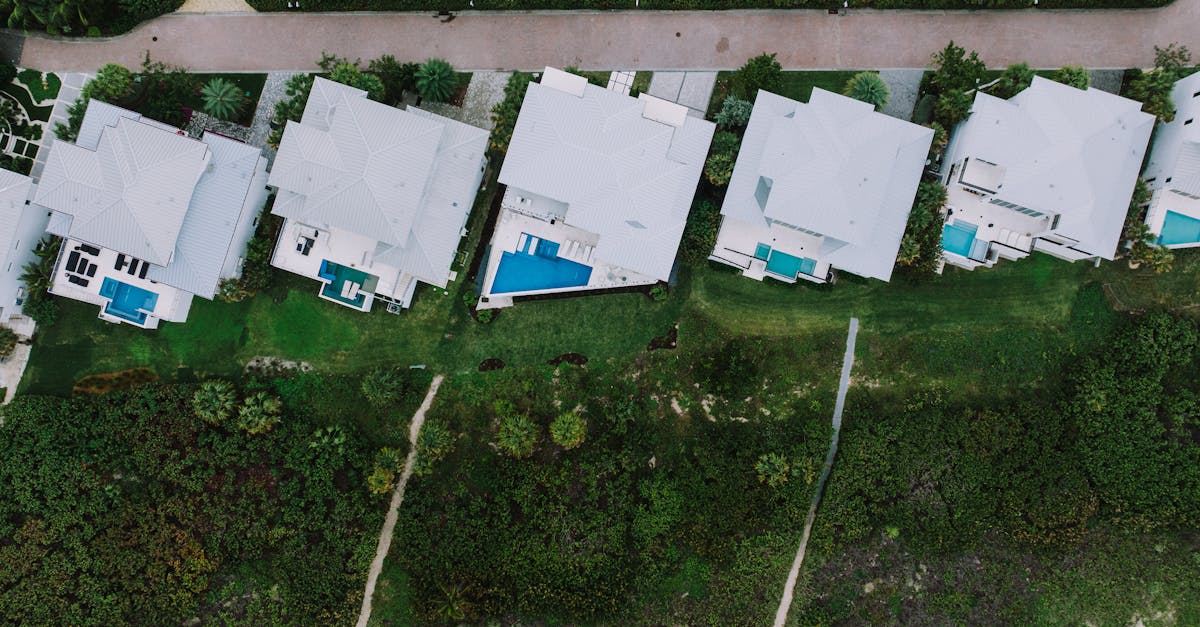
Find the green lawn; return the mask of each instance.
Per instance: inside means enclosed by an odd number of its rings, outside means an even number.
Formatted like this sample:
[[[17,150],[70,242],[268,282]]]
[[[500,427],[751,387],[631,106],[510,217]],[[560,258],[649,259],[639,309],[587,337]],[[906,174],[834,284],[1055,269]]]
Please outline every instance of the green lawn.
[[[811,95],[813,88],[817,87],[840,94],[851,77],[860,72],[859,70],[805,70],[801,71],[784,71],[780,95],[806,103]],[[725,97],[731,93],[738,93],[741,89],[735,84],[737,72],[733,71],[722,71],[718,73],[715,87],[711,97],[707,117],[711,119],[720,109]]]

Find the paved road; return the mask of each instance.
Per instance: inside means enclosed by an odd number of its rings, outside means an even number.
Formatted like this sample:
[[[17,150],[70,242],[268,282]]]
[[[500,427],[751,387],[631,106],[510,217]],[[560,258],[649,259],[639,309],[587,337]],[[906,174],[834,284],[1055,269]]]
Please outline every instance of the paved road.
[[[818,480],[806,519],[798,549],[785,584],[785,588],[773,623],[774,627],[784,627],[793,599],[794,590],[805,555],[812,528],[826,482],[836,456],[845,401],[854,360],[854,355],[859,322],[857,318],[851,318],[850,321],[839,387],[836,398],[833,419],[833,433],[823,468]]]
[[[389,52],[402,60],[441,56],[463,69],[539,69],[546,65],[577,65],[585,68],[702,69],[735,68],[760,51],[776,51],[786,68],[891,68],[924,67],[931,53],[950,39],[979,51],[992,67],[1025,60],[1037,67],[1055,67],[1070,63],[1096,67],[1150,66],[1153,45],[1180,42],[1200,52],[1200,0],[1178,0],[1170,6],[1158,10],[939,12],[850,10],[846,16],[829,16],[824,11],[464,13],[444,24],[430,13],[410,14],[171,14],[157,19],[120,38],[75,42],[30,35],[21,52],[22,65],[57,71],[89,71],[108,61],[136,68],[148,50],[155,59],[206,71],[312,70],[322,50],[367,60]]]

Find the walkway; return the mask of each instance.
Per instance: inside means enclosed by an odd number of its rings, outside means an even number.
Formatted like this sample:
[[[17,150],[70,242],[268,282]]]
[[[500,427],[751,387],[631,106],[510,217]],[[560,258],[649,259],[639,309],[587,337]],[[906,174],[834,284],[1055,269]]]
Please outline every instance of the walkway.
[[[803,530],[800,545],[786,581],[784,592],[774,620],[774,627],[784,627],[788,613],[792,604],[794,589],[805,554],[806,548],[825,485],[836,455],[845,400],[854,359],[854,354],[859,322],[857,318],[851,318],[849,326],[840,382],[835,404],[833,419],[833,434],[825,462],[817,484]]]
[[[398,519],[398,510],[403,501],[406,484],[412,473],[416,457],[418,435],[425,419],[425,414],[429,408],[444,378],[440,373],[434,377],[426,396],[411,420],[409,437],[410,447],[400,479],[393,492],[388,512],[378,541],[377,550],[369,570],[359,617],[356,626],[366,627],[371,613],[371,604],[375,588],[391,543],[394,529]]]
[[[0,361],[0,388],[5,391],[0,401],[0,406],[12,401],[15,396],[31,353],[31,340],[36,328],[34,321],[26,316],[14,316],[5,324],[18,335],[18,343],[12,355]]]
[[[993,67],[1023,61],[1040,68],[1075,64],[1096,67],[1150,66],[1155,46],[1177,41],[1200,53],[1200,0],[1177,0],[1167,8],[1148,10],[1072,11],[1039,10],[970,12],[854,10],[843,16],[816,11],[646,12],[460,13],[451,21],[440,21],[430,13],[345,13],[171,14],[157,19],[120,38],[77,42],[32,35],[24,43],[20,65],[49,70],[93,70],[107,61],[139,68],[147,50],[154,59],[203,71],[313,70],[324,49],[351,58],[371,59],[387,53],[404,60],[442,57],[463,69],[539,69],[547,65],[613,69],[733,69],[761,51],[775,51],[786,68],[924,68],[931,54],[951,40],[976,51]]]

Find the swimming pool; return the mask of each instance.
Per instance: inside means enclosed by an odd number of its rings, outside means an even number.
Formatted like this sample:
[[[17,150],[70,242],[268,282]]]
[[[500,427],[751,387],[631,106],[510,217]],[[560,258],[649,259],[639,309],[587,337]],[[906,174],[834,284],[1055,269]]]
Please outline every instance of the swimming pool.
[[[802,258],[771,249],[766,266],[766,270],[779,275],[794,278],[800,273],[812,276],[816,263],[814,259]]]
[[[106,277],[101,286],[99,295],[110,300],[103,310],[109,314],[139,324],[144,324],[148,316],[148,312],[153,312],[159,296],[153,292]]]
[[[1168,210],[1165,215],[1164,220],[1157,243],[1161,245],[1174,245],[1200,243],[1200,220]]]
[[[588,284],[593,269],[589,266],[565,259],[524,252],[516,253],[504,251],[500,261],[490,291],[495,294],[576,287],[581,287]],[[538,248],[543,244],[539,241]]]
[[[356,308],[363,308],[367,295],[373,293],[378,284],[378,277],[357,269],[342,265],[323,259],[318,276],[330,282],[322,287],[321,294],[325,297]],[[351,288],[346,285],[355,283],[357,287]]]
[[[966,222],[957,221],[943,225],[942,246],[945,251],[965,257],[969,257],[978,227]]]

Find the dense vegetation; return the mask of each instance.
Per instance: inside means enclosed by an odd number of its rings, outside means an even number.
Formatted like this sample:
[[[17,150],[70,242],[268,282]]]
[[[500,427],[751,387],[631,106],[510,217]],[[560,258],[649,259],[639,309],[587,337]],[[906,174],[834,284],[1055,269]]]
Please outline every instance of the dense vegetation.
[[[380,520],[381,501],[365,488],[362,480],[372,462],[371,442],[356,424],[311,411],[340,388],[334,381],[311,376],[250,381],[226,412],[193,413],[193,386],[151,385],[131,391],[70,399],[24,396],[4,409],[0,438],[0,556],[0,617],[18,624],[175,624],[197,615],[219,622],[328,624],[352,619]],[[257,399],[278,404],[277,425],[250,428]]]
[[[706,10],[745,9],[830,9],[843,7],[842,3],[834,0],[644,0],[637,5],[627,0],[587,0],[583,2],[563,0],[493,0],[472,6],[468,0],[338,0],[317,5],[305,5],[304,10],[335,11],[468,11],[542,10],[549,9],[577,10],[581,9]],[[1035,5],[1031,0],[861,0],[850,4],[851,8],[899,9],[950,9],[971,10],[1036,8],[1041,9],[1082,9],[1116,7],[1150,7],[1167,5],[1170,0],[1044,0]],[[250,0],[250,4],[258,11],[281,11],[288,9],[285,0]]]
[[[94,36],[118,34],[128,31],[143,21],[174,11],[182,4],[182,0],[64,0],[48,2],[44,0],[6,0],[0,4],[0,17],[6,20],[7,28],[36,31],[44,31],[52,35],[79,36]]]

